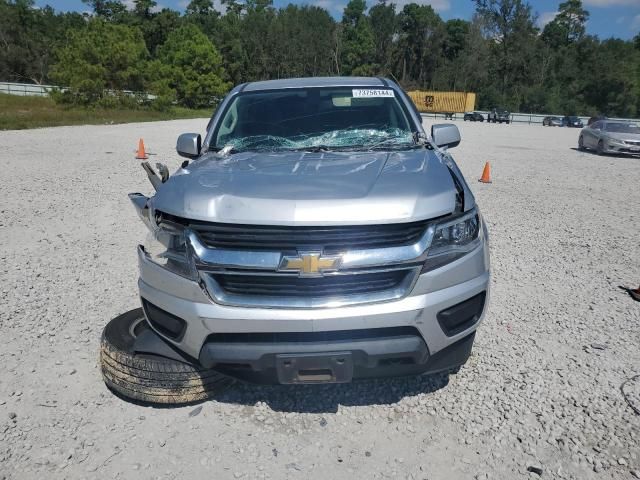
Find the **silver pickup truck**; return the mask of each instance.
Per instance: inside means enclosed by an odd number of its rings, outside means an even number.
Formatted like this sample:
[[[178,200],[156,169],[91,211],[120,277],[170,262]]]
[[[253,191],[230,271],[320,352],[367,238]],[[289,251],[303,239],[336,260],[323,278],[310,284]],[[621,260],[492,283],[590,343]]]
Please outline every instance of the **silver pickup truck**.
[[[487,305],[490,278],[487,229],[471,192],[448,150],[460,142],[459,130],[453,124],[433,125],[429,136],[424,132],[418,110],[398,85],[384,78],[335,77],[262,81],[243,84],[231,90],[212,117],[204,137],[191,132],[178,137],[177,153],[189,159],[172,175],[154,181],[158,191],[150,198],[140,194],[129,195],[150,233],[144,245],[138,246],[140,295],[144,314],[127,322],[145,321],[163,345],[147,336],[131,348],[188,362],[202,375],[211,369],[246,381],[266,383],[348,382],[355,378],[416,374],[456,369],[468,359],[476,331]],[[126,324],[122,331],[134,332]]]

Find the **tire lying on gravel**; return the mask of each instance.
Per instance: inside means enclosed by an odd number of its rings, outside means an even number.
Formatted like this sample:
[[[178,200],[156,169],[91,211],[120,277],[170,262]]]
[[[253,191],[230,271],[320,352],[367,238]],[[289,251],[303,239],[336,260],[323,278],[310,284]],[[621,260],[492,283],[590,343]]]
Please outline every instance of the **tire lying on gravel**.
[[[151,354],[139,354],[133,351],[133,347],[136,337],[146,329],[150,329],[144,317],[142,309],[135,309],[119,316],[110,321],[102,332],[100,359],[103,378],[109,388],[124,397],[145,403],[160,404],[187,404],[209,399],[229,387],[234,382],[218,372],[195,365]]]

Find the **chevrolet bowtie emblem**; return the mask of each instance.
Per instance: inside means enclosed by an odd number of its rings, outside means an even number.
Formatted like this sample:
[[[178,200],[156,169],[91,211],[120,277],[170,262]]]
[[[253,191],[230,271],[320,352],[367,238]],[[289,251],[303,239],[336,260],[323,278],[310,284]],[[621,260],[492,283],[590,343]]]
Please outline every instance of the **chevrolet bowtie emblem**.
[[[319,276],[326,272],[337,271],[342,260],[340,256],[323,256],[318,252],[311,252],[309,253],[301,253],[296,256],[283,256],[279,268],[280,271],[297,271],[300,276]]]

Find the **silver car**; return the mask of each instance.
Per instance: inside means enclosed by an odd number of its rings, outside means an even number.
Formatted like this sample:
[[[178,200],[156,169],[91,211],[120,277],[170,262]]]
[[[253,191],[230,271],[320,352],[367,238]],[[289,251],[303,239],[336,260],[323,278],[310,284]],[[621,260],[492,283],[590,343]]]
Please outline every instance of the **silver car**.
[[[554,126],[561,127],[563,126],[563,122],[561,118],[553,116],[548,116],[543,119],[542,124],[544,126]]]
[[[630,154],[640,155],[640,126],[634,122],[609,120],[599,120],[582,129],[578,141],[578,145],[581,150],[588,149],[596,150],[599,155],[606,154]]]
[[[182,134],[177,141],[177,153],[192,160],[158,184],[155,196],[129,195],[149,232],[146,242],[138,247],[140,295],[147,323],[163,340],[195,363],[247,381],[266,383],[347,382],[360,377],[404,375],[456,369],[469,358],[476,331],[487,308],[490,280],[487,229],[470,189],[448,151],[461,141],[455,125],[434,125],[426,136],[416,107],[395,82],[379,78],[341,77],[292,79],[246,83],[233,89],[214,113],[203,139],[196,133]]]

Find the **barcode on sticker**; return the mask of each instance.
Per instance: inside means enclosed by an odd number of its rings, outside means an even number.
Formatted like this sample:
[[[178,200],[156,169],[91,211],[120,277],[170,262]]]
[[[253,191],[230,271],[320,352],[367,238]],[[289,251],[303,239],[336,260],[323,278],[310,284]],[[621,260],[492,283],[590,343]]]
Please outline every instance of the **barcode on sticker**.
[[[352,94],[354,98],[382,97],[394,97],[394,91],[389,89],[353,89]]]

